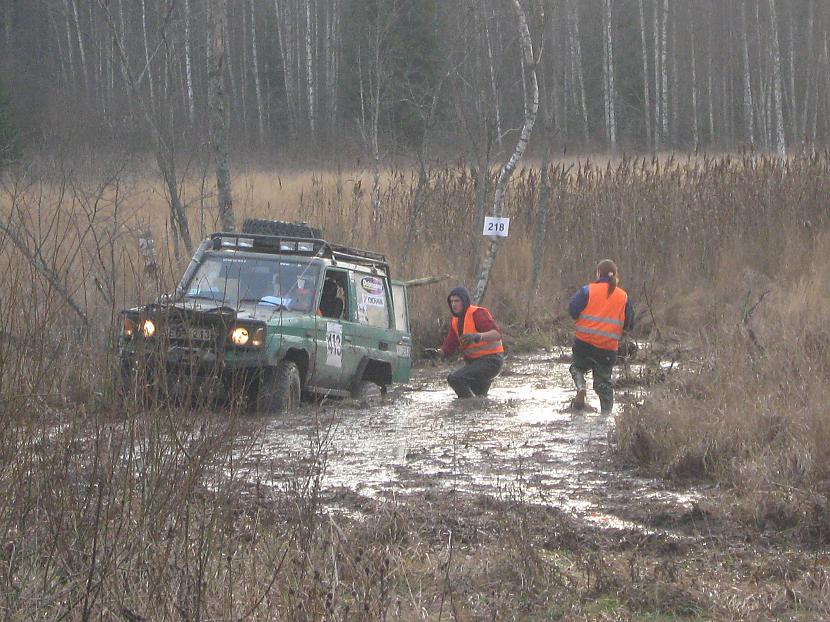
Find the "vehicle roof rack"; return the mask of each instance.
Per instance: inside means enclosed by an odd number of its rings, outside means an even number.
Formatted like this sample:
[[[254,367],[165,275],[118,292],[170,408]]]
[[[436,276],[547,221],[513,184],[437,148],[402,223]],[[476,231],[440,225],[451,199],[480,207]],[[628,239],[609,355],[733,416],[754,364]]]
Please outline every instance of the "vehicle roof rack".
[[[320,238],[314,238],[231,232],[219,232],[209,235],[214,251],[223,249],[256,252],[329,258],[335,262],[342,261],[373,268],[381,268],[389,277],[390,273],[388,262],[383,254],[376,252],[332,243]]]

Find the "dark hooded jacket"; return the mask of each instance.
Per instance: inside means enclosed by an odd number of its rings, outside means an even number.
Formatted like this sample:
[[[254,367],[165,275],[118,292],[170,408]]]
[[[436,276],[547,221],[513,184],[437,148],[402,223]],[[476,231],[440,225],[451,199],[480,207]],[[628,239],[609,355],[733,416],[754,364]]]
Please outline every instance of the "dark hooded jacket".
[[[473,319],[477,332],[486,332],[493,329],[501,332],[499,327],[488,310],[485,308],[478,308],[473,315]],[[463,328],[463,319],[471,303],[471,299],[468,289],[462,286],[453,289],[449,294],[447,298],[447,302],[452,314],[452,308],[450,302],[450,297],[457,296],[463,301],[464,307],[461,313],[453,316],[459,317],[459,325]],[[441,349],[445,357],[450,356],[456,352],[460,345],[457,337],[451,327],[442,344]]]
[[[464,302],[464,307],[458,317],[463,318],[467,309],[471,303],[471,298],[469,292],[466,287],[459,286],[450,291],[447,297],[447,303],[452,314],[457,315],[452,312],[452,306],[449,299],[453,296],[459,297]]]

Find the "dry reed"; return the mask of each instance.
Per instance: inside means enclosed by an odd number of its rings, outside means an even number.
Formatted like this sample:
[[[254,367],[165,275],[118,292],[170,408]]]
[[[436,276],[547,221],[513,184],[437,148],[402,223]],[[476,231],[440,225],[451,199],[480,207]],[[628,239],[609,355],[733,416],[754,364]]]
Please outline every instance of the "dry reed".
[[[314,446],[291,474],[262,473],[283,483],[277,495],[234,475],[236,414],[214,416],[198,410],[124,407],[113,390],[116,310],[169,290],[187,257],[175,258],[165,204],[155,183],[117,170],[96,180],[58,170],[31,169],[7,176],[1,201],[6,227],[0,234],[0,404],[5,424],[0,432],[2,604],[7,619],[53,618],[196,619],[420,619],[425,615],[458,618],[593,615],[581,597],[618,593],[623,571],[593,555],[564,560],[555,551],[569,545],[569,527],[555,519],[557,539],[527,525],[527,508],[518,502],[499,506],[483,532],[502,536],[451,544],[446,534],[465,534],[450,511],[414,517],[412,509],[390,507],[375,519],[348,525],[321,521],[319,487],[326,443]],[[553,191],[542,288],[526,323],[540,173],[526,168],[515,175],[506,211],[512,222],[485,302],[511,331],[555,323],[571,293],[588,278],[597,259],[613,256],[621,266],[624,285],[641,304],[647,292],[656,319],[642,322],[643,337],[655,326],[698,343],[699,357],[641,407],[627,409],[617,423],[618,450],[676,477],[691,474],[725,478],[751,497],[745,506],[759,525],[795,526],[816,542],[829,538],[830,426],[826,424],[827,375],[830,370],[826,266],[830,253],[826,236],[830,155],[813,153],[782,163],[772,158],[730,157],[681,161],[621,159],[605,166],[578,164]],[[244,173],[235,177],[237,215],[308,220],[338,242],[384,251],[401,279],[449,273],[450,282],[412,290],[411,301],[415,337],[426,346],[441,338],[447,287],[472,280],[482,246],[474,177],[462,165],[430,169],[424,196],[415,202],[417,178],[411,171],[387,171],[378,213],[368,207],[370,175],[360,171],[286,175]],[[671,607],[654,604],[649,582],[642,580],[642,599],[650,611],[687,614],[700,606],[727,618],[740,608],[717,609],[701,595],[666,588]],[[216,226],[201,179],[182,184],[193,230],[205,235]],[[146,228],[154,232],[161,253],[160,274],[144,275],[136,241]]]

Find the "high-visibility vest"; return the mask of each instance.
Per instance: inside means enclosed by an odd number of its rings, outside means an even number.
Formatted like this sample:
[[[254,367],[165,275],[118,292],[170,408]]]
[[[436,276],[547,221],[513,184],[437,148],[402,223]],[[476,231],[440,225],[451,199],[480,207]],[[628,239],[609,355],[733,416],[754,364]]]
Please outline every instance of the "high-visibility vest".
[[[622,335],[625,318],[625,310],[628,297],[626,292],[620,287],[616,287],[609,297],[608,292],[608,282],[597,282],[588,285],[588,302],[576,321],[576,337],[582,341],[604,350],[617,351]]]
[[[459,342],[460,352],[465,359],[473,359],[492,354],[503,353],[504,350],[501,338],[495,341],[482,341],[465,345],[461,342],[459,330],[458,331],[459,318],[453,317],[451,322],[451,326]],[[489,315],[489,310],[483,307],[471,305],[467,308],[464,319],[463,334],[478,333],[473,317],[474,313],[479,309],[484,309]]]

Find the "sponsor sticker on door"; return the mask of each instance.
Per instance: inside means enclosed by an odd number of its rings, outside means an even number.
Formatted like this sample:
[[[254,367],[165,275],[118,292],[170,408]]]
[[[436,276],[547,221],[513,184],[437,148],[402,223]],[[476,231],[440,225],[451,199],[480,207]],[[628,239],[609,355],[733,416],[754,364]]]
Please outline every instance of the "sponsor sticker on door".
[[[361,287],[368,293],[378,296],[383,294],[384,290],[382,279],[368,276],[361,279]]]

